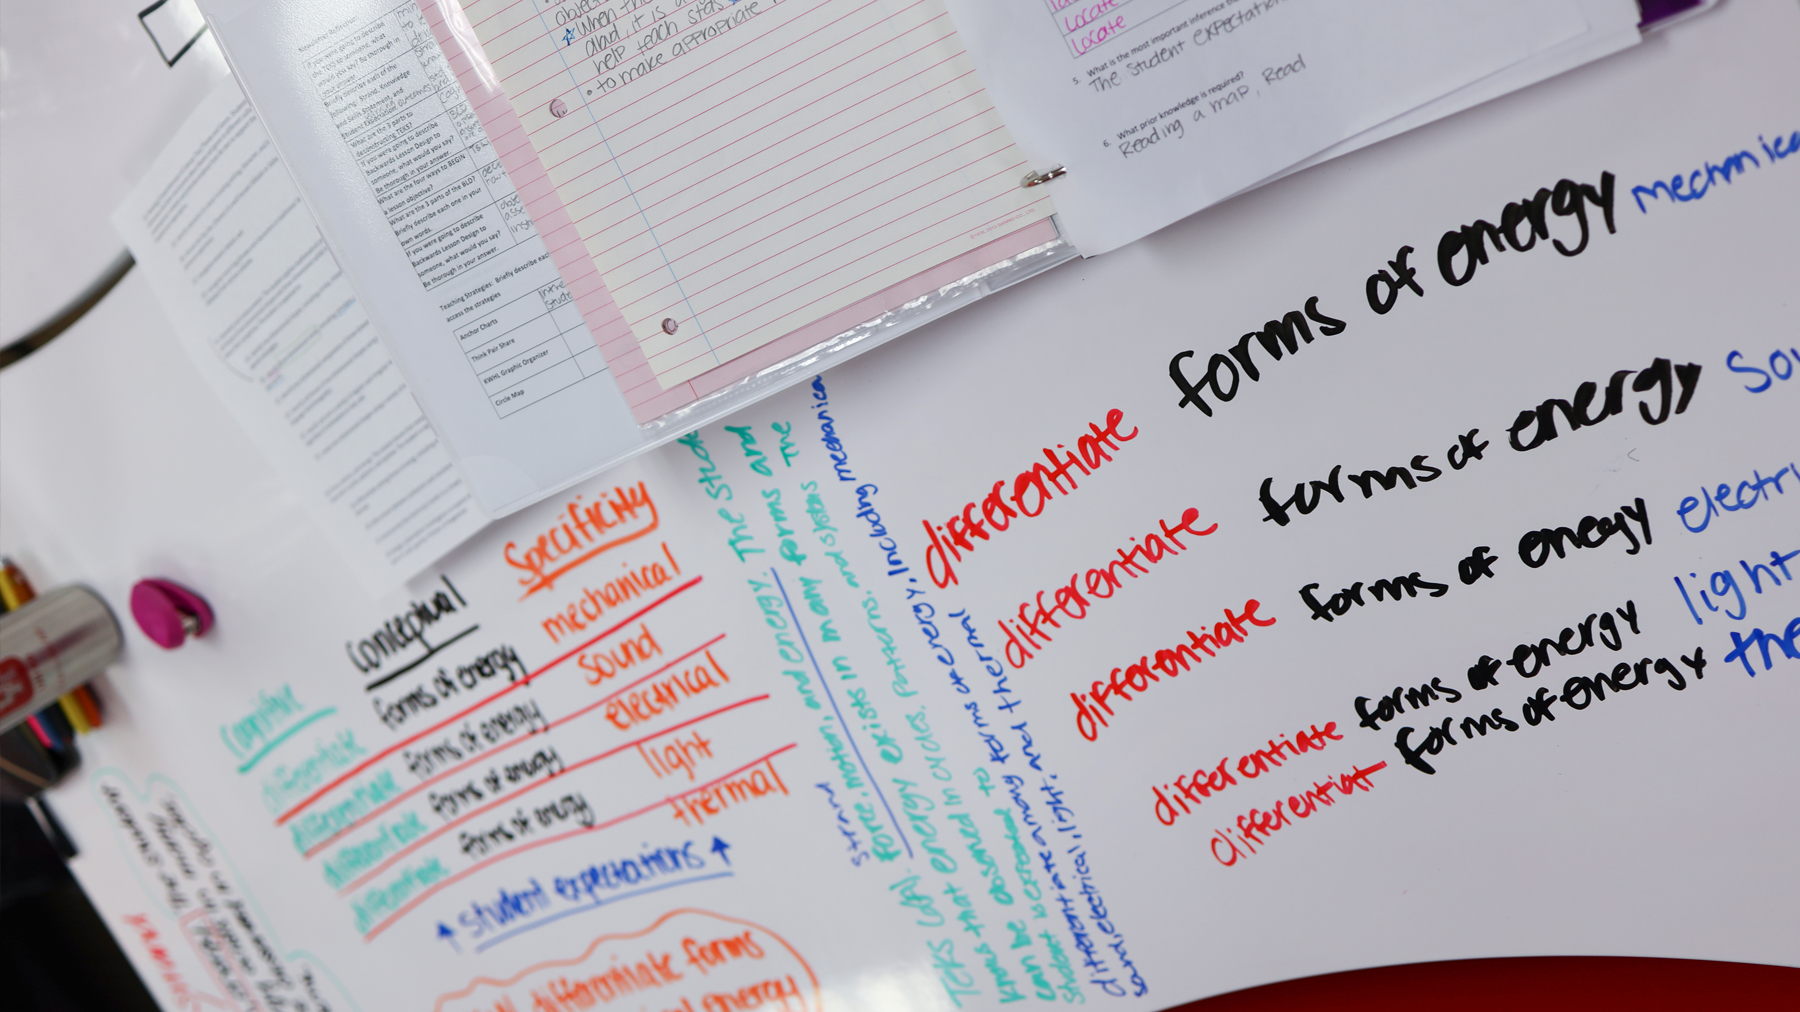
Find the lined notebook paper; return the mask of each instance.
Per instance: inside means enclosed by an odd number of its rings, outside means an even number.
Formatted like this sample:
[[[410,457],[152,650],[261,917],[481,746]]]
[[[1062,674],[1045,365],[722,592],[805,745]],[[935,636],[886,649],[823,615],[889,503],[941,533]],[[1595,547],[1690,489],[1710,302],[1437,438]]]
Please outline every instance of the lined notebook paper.
[[[697,0],[659,4],[627,0],[540,6],[525,0],[475,0],[463,10],[492,67],[456,66],[466,79],[490,75],[505,92],[573,233],[622,310],[629,333],[611,341],[595,328],[610,362],[640,352],[649,368],[619,381],[634,405],[1048,217],[1052,209],[1043,191],[1019,187],[1028,166],[1013,146],[938,0],[899,5],[853,0]],[[440,37],[450,34],[456,15],[436,12]]]

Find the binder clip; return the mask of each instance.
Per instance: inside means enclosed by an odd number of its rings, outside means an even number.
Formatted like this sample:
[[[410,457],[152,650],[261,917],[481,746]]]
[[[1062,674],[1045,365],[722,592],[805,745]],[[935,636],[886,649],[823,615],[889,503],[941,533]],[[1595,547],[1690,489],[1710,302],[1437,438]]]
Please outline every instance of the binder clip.
[[[166,579],[152,578],[139,581],[131,590],[130,606],[133,617],[141,631],[149,638],[165,649],[176,649],[189,637],[201,636],[212,627],[214,620],[213,612],[205,600],[189,589]]]

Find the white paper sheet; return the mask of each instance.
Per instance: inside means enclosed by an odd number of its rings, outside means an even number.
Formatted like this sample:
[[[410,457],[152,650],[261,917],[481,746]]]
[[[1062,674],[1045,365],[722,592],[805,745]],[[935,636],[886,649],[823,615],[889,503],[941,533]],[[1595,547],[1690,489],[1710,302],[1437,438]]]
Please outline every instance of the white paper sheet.
[[[146,274],[195,364],[365,581],[382,591],[397,586],[478,530],[486,522],[357,301],[250,105],[232,78],[221,81],[175,137],[113,219]]]
[[[1088,256],[1106,252],[1253,185],[1312,155],[1583,33],[1588,26],[1575,0],[1540,0],[1500,5],[1470,0],[1383,0],[1355,5],[1301,0],[1000,0],[990,3],[949,0],[950,11],[984,81],[1020,146],[1041,170],[1060,163],[1070,174],[1055,185],[1056,206],[1073,241]]]
[[[1262,185],[1446,117],[1631,47],[1642,39],[1638,26],[1641,15],[1637,0],[1577,0],[1588,26],[1586,31],[1482,79],[1323,150],[1257,184]]]
[[[502,515],[652,445],[632,417],[570,295],[611,301],[608,293],[569,293],[415,3],[394,0],[332,0],[300,6],[207,0],[200,5],[333,250],[418,401],[457,461],[470,491],[487,514]]]

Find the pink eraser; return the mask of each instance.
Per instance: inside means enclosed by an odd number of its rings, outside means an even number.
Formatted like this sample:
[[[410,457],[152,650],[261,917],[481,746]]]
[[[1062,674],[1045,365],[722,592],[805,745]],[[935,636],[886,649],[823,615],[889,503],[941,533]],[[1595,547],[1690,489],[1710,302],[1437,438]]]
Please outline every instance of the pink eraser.
[[[140,581],[132,588],[130,599],[131,612],[139,628],[154,642],[166,649],[173,649],[181,645],[189,635],[200,636],[210,629],[214,621],[212,610],[203,598],[187,588],[166,579],[152,578]]]

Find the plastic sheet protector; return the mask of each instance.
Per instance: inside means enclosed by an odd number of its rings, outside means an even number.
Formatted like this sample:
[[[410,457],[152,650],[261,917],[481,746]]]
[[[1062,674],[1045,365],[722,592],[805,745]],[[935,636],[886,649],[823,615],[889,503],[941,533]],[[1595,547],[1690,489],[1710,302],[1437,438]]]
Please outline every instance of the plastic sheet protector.
[[[1019,184],[1028,168],[999,119],[939,0],[894,4],[829,0],[695,0],[658,6],[631,2],[543,5],[525,0],[483,0],[462,6],[469,25],[588,254],[623,311],[632,342],[648,364],[647,389],[623,382],[628,399],[655,395],[1049,216],[1048,196]]]

